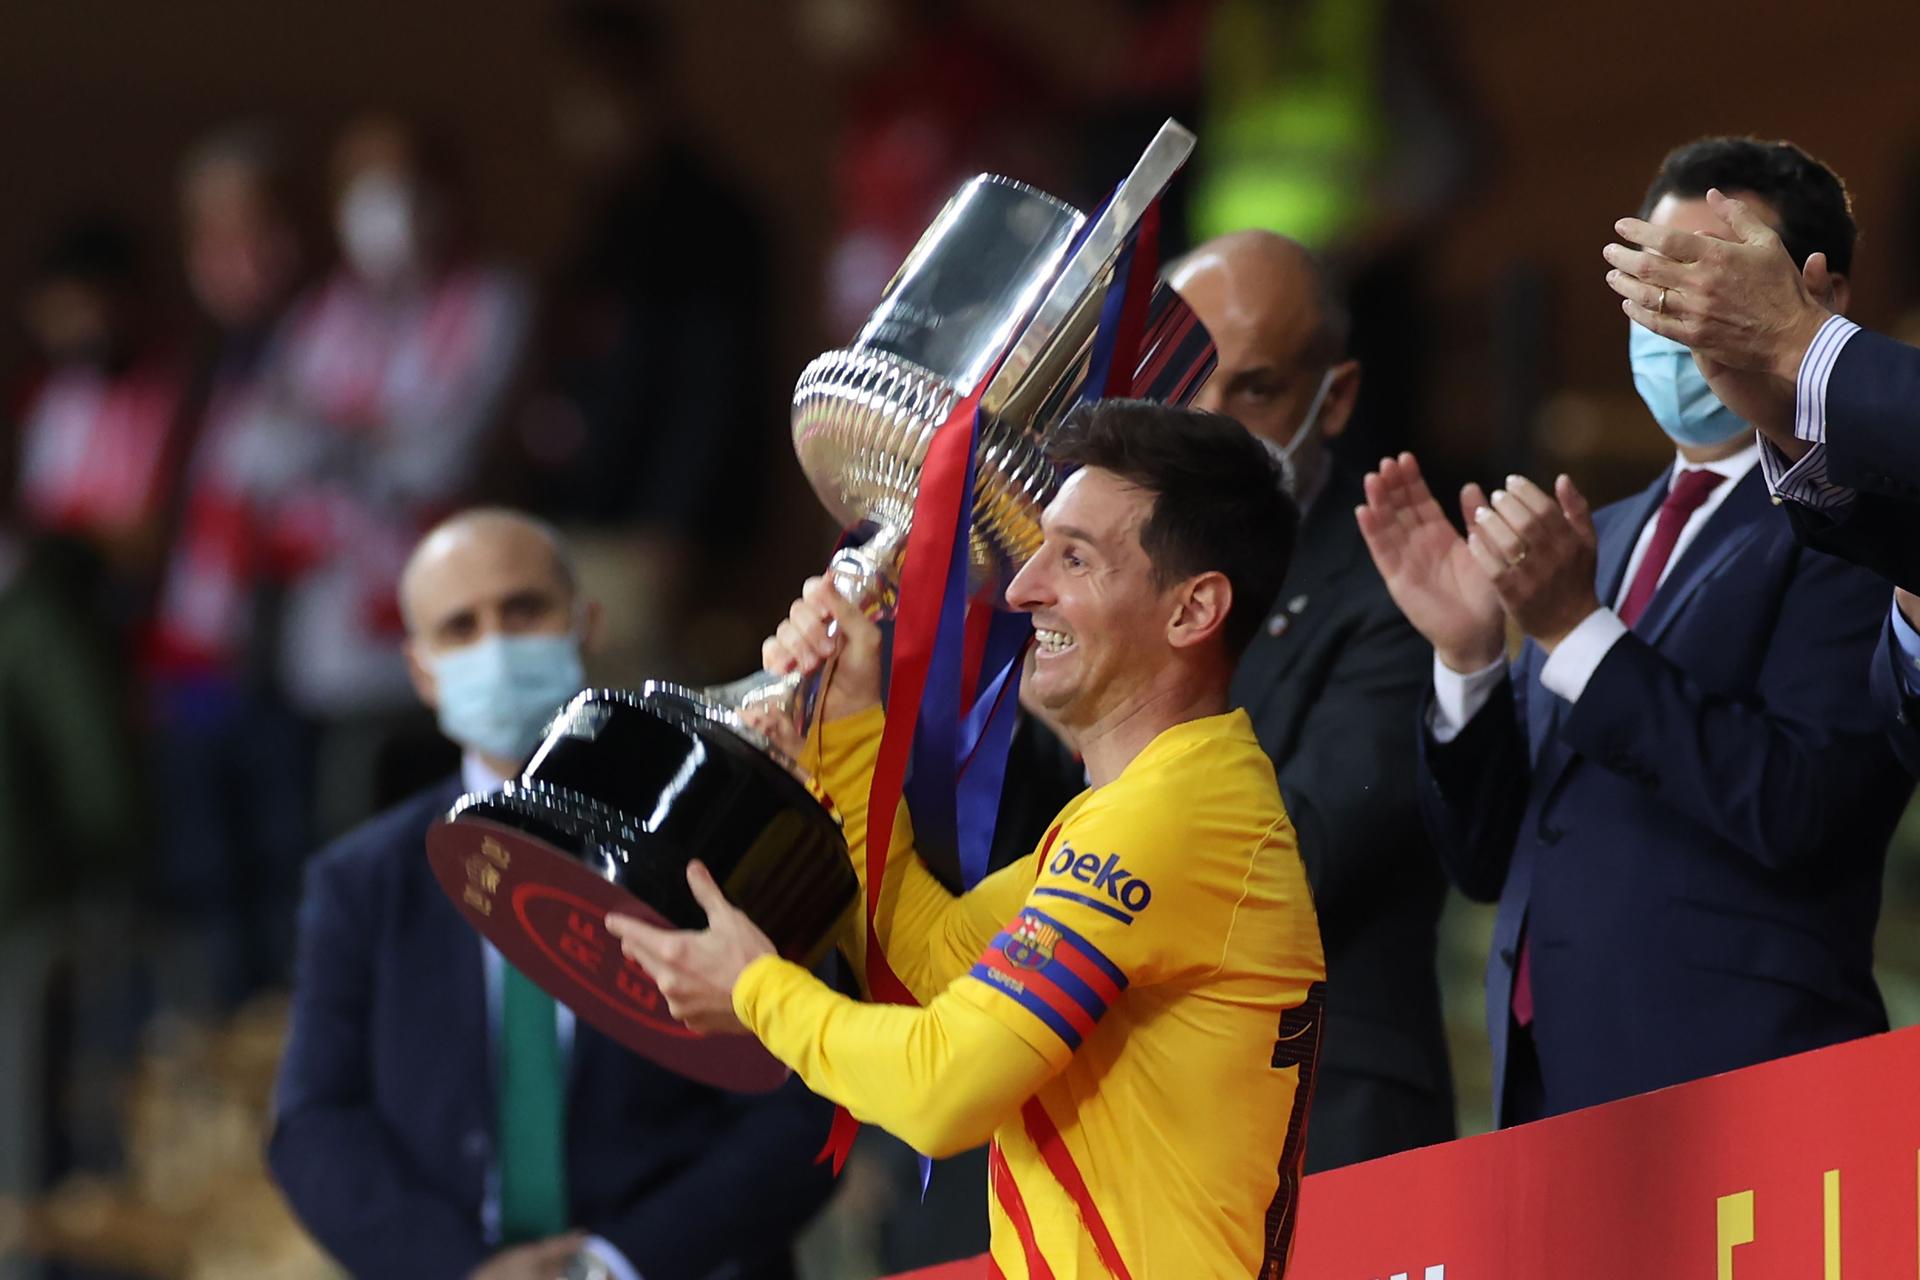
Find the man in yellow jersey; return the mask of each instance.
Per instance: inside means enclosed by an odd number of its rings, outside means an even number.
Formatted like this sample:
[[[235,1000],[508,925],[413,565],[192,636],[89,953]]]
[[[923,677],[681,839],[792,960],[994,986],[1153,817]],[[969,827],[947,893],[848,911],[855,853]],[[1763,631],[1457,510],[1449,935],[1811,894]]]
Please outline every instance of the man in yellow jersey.
[[[904,809],[894,825],[876,928],[882,951],[922,1007],[856,1003],[781,958],[697,864],[688,877],[710,920],[707,931],[671,933],[616,916],[609,924],[661,986],[675,1014],[705,1032],[752,1032],[816,1091],[936,1157],[992,1140],[992,1273],[1012,1277],[1280,1276],[1291,1239],[1325,968],[1310,893],[1269,760],[1226,690],[1240,652],[1267,612],[1286,568],[1296,521],[1273,462],[1248,432],[1226,417],[1136,402],[1107,401],[1076,412],[1048,442],[1053,458],[1072,473],[1045,514],[1043,545],[1008,588],[1009,605],[1032,613],[1039,642],[1029,691],[1081,748],[1092,786],[1067,805],[1035,851],[956,898],[916,858]],[[812,670],[838,655],[807,762],[841,809],[855,867],[864,871],[868,789],[882,727],[877,629],[815,578],[762,651],[769,670]]]

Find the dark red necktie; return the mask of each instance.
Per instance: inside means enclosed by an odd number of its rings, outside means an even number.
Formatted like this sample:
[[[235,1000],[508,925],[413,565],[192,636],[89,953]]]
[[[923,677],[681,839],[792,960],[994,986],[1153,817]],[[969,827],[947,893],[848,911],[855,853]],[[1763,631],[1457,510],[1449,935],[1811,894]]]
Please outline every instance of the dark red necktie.
[[[1655,592],[1686,522],[1725,477],[1710,470],[1694,469],[1680,472],[1660,508],[1654,533],[1630,588],[1618,611],[1621,620],[1630,627],[1640,618]]]
[[[1686,523],[1725,477],[1706,469],[1690,469],[1679,472],[1659,510],[1655,530],[1628,593],[1618,609],[1619,618],[1630,627],[1639,619],[1655,592]],[[1530,941],[1523,930],[1511,996],[1511,1009],[1516,1024],[1529,1027],[1535,1014],[1531,984]]]

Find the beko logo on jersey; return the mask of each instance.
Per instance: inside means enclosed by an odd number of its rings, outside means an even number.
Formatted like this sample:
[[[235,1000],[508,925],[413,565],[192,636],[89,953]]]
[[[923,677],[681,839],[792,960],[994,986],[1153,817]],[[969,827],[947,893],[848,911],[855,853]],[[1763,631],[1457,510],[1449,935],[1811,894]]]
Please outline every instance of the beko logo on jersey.
[[[1048,871],[1056,875],[1065,875],[1102,893],[1136,915],[1144,910],[1151,901],[1152,889],[1146,881],[1121,868],[1118,854],[1108,854],[1103,862],[1097,854],[1076,852],[1070,845],[1064,845],[1048,865]]]

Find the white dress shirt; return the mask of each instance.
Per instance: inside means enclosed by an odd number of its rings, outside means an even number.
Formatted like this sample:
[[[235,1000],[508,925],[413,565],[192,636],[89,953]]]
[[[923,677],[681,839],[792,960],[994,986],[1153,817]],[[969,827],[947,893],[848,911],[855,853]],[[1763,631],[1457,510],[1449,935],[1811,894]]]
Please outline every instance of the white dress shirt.
[[[1616,611],[1632,586],[1658,525],[1657,513],[1643,525],[1628,560],[1612,607],[1601,605],[1574,627],[1543,663],[1540,677],[1543,687],[1570,703],[1576,702],[1605,656],[1629,629]],[[1428,729],[1438,743],[1450,742],[1484,706],[1506,671],[1504,657],[1476,672],[1457,674],[1435,656],[1433,673],[1435,697],[1428,715]],[[1668,484],[1684,469],[1709,470],[1725,477],[1690,515],[1678,536],[1655,587],[1664,583],[1691,543],[1738,484],[1762,459],[1757,442],[1727,458],[1698,464],[1678,456]]]

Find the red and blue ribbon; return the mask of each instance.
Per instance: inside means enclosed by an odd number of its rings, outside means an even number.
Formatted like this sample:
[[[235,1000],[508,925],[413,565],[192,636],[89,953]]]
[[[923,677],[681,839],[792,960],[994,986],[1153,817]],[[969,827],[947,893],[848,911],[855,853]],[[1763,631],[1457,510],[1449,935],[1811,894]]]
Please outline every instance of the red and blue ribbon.
[[[912,777],[909,802],[918,837],[956,849],[964,888],[972,888],[987,873],[994,829],[1018,709],[1017,682],[1032,629],[1028,615],[998,610],[992,600],[969,599],[968,583],[981,398],[991,371],[935,430],[924,459],[898,586],[884,729],[869,792],[866,846],[866,986],[871,999],[891,1003],[918,1004],[886,960],[875,925],[897,806]],[[1103,305],[1081,398],[1087,400],[1131,393],[1157,269],[1158,201],[1149,206],[1121,249]],[[831,1159],[838,1174],[859,1126],[840,1108],[820,1159]],[[922,1191],[931,1165],[922,1158]]]

